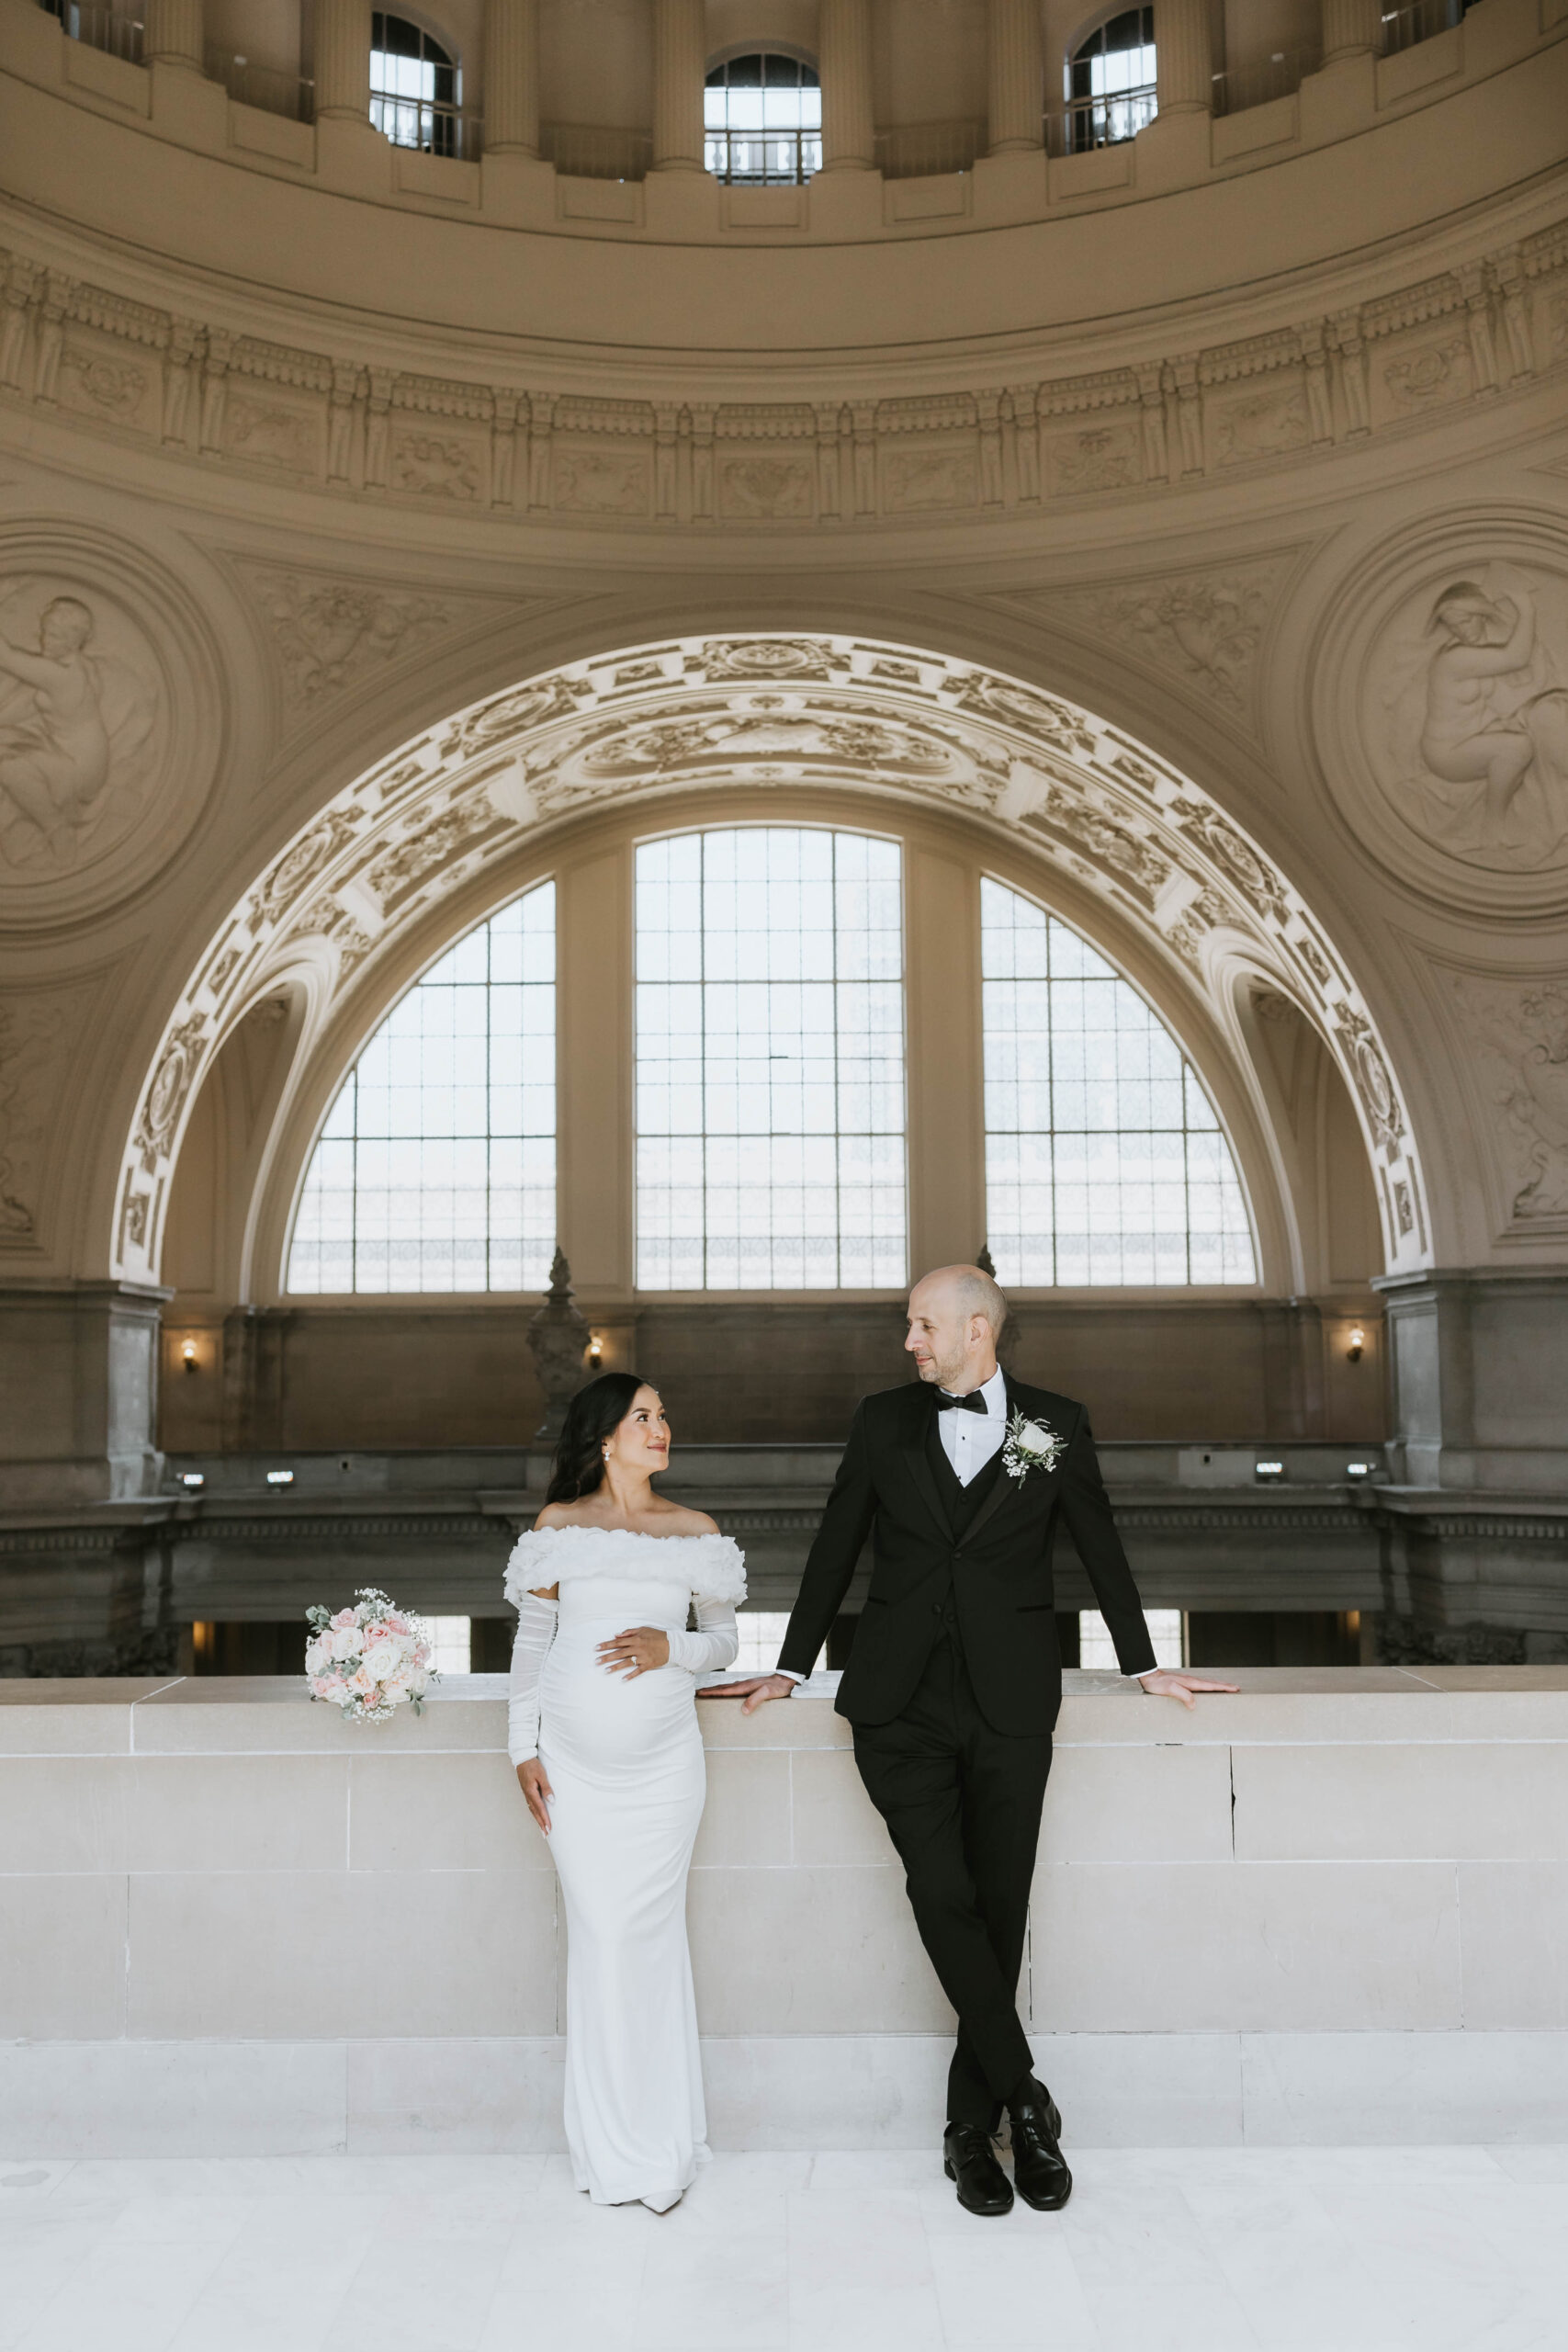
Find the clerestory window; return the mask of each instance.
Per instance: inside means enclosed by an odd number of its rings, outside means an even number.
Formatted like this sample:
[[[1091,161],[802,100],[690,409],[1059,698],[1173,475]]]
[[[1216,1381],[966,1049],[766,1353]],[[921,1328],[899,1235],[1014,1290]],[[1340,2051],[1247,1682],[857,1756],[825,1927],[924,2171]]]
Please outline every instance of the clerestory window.
[[[1141,6],[1121,11],[1103,21],[1078,46],[1066,62],[1066,150],[1072,153],[1129,140],[1154,119],[1157,110],[1156,62],[1153,6]]]
[[[400,16],[377,11],[373,13],[370,65],[370,121],[395,144],[454,157],[463,153],[460,69],[447,51],[420,26]]]
[[[708,71],[705,94],[705,167],[722,181],[736,185],[795,184],[809,178],[821,165],[821,95],[817,69],[806,60],[779,51],[761,51],[730,57]]]

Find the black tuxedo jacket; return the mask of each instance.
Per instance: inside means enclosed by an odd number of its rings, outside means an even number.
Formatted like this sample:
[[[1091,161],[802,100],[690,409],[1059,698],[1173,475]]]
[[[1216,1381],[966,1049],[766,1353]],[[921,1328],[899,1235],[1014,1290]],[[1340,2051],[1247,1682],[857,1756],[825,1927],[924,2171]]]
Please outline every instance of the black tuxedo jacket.
[[[779,1659],[780,1668],[807,1674],[841,1606],[866,1537],[874,1530],[872,1583],[836,1702],[841,1715],[868,1725],[888,1723],[908,1705],[925,1666],[950,1588],[953,1597],[970,1679],[982,1712],[995,1730],[1012,1736],[1050,1732],[1061,1702],[1061,1674],[1051,1561],[1057,1520],[1065,1518],[1126,1673],[1148,1671],[1156,1663],[1136,1587],[1112,1520],[1085,1408],[1075,1401],[1007,1379],[1007,1411],[1047,1425],[1066,1441],[1055,1467],[1014,1481],[1001,1467],[968,1523],[956,1534],[928,1453],[937,1401],[933,1386],[917,1382],[863,1400],[808,1558]]]

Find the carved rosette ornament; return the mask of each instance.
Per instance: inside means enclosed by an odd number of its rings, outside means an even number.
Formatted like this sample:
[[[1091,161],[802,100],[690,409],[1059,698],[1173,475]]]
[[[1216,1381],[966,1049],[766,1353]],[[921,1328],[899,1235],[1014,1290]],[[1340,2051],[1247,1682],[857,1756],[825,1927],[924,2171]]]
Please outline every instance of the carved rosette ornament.
[[[558,1245],[555,1250],[546,1304],[531,1317],[525,1334],[546,1399],[546,1414],[535,1434],[535,1442],[555,1444],[559,1438],[570,1401],[581,1385],[590,1335],[587,1321],[575,1304],[569,1262]]]
[[[1081,707],[1043,686],[925,650],[844,636],[757,635],[617,648],[494,693],[387,755],[285,842],[207,946],[151,1064],[125,1168],[137,1198],[151,1179],[152,1206],[122,1227],[137,1240],[123,1272],[156,1272],[170,1170],[201,1044],[209,1059],[245,1005],[299,980],[309,1005],[298,1049],[303,1066],[353,976],[415,918],[424,924],[442,901],[495,874],[498,892],[516,888],[516,851],[581,812],[676,794],[792,787],[954,811],[1028,852],[1139,931],[1223,1025],[1236,970],[1290,995],[1316,1024],[1353,1092],[1380,1174],[1390,1264],[1417,1262],[1426,1246],[1409,1122],[1372,1014],[1319,925],[1264,846],[1193,782]]]

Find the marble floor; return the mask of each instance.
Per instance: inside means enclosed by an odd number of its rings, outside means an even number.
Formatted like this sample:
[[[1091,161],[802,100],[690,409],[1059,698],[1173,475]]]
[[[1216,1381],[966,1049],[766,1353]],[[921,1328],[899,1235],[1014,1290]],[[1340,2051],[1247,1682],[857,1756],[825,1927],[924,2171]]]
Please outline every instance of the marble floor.
[[[0,2345],[8,2352],[935,2352],[936,2346],[1043,2352],[1562,2352],[1568,2344],[1568,2146],[1076,2151],[1077,2194],[1062,2216],[965,2217],[931,2160],[912,2154],[722,2154],[671,2216],[592,2208],[572,2190],[563,2158],[537,2155],[0,2162]]]

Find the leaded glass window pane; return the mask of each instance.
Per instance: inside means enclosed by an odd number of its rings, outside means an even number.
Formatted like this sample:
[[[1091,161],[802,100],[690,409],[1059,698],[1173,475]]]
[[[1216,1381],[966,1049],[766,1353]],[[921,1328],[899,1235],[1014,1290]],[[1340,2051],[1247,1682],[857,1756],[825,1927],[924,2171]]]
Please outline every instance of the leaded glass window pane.
[[[682,835],[641,845],[637,855],[637,1277],[641,1289],[899,1287],[907,1278],[907,1250],[901,854],[897,842],[823,829],[744,828]]]
[[[1072,930],[1013,890],[988,879],[981,883],[983,1011],[988,1240],[999,1281],[1032,1286],[1253,1283],[1257,1270],[1250,1225],[1235,1161],[1212,1104],[1176,1041],[1130,984]]]
[[[367,1046],[332,1107],[307,1173],[289,1254],[288,1289],[296,1294],[541,1290],[547,1281],[556,1231],[555,891],[545,882],[468,933],[398,1003]]]

